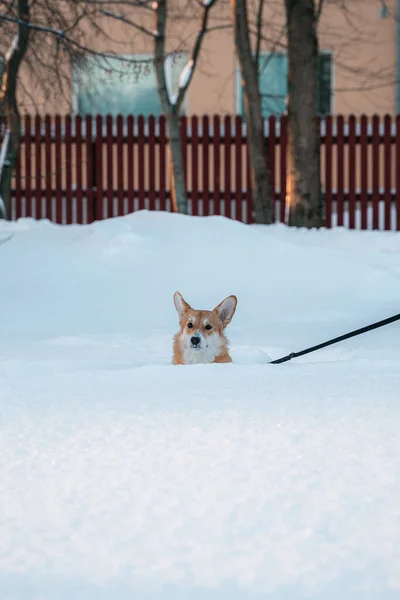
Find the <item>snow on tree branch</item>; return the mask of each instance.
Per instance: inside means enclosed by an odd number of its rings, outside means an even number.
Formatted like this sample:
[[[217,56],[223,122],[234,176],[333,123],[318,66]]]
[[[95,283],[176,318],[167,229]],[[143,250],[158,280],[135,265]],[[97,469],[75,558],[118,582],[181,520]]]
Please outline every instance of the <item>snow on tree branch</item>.
[[[208,19],[210,10],[217,0],[203,0],[203,12],[200,30],[198,32],[191,56],[180,75],[179,80],[179,89],[178,96],[176,103],[177,110],[179,110],[181,106],[187,90],[189,86],[194,73],[201,48],[204,36],[207,32]]]
[[[187,88],[189,82],[192,76],[194,65],[193,59],[190,59],[185,66],[182,71],[179,77],[178,86],[180,88]]]

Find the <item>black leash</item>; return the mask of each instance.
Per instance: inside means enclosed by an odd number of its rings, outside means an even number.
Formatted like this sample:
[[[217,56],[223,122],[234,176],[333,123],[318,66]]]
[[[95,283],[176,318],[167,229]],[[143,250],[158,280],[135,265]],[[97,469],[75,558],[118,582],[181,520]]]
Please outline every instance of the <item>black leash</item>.
[[[305,355],[350,338],[384,326],[394,322],[400,320],[400,314],[399,314],[358,329],[338,337],[298,352],[293,352],[281,358],[272,361],[268,364],[280,364]]]

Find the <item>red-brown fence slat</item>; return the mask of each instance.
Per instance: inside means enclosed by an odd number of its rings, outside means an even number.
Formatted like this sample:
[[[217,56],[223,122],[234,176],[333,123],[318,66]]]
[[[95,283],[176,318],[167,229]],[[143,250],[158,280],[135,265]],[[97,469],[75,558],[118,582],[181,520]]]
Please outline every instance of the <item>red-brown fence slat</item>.
[[[135,174],[134,163],[134,119],[132,115],[127,116],[127,181],[128,189],[127,191],[128,207],[127,206],[128,214],[134,212],[134,178]]]
[[[106,117],[106,186],[107,208],[107,218],[115,217],[114,206],[114,179],[113,142],[113,118],[109,113]]]
[[[96,139],[91,144],[91,169],[93,174],[91,178],[92,184],[96,191],[96,194],[93,194],[91,205],[91,211],[92,219],[96,221],[101,221],[106,218],[104,194],[104,172],[103,165],[104,161],[103,152],[103,123],[104,121],[102,115],[96,115]]]
[[[98,137],[101,136],[102,124],[102,117],[98,114],[95,119],[95,141],[93,142],[92,128],[93,124],[91,115],[87,115],[85,119],[85,143],[86,165],[86,211],[83,211],[83,204],[82,202],[83,222],[91,223],[95,220],[102,217],[98,216],[99,206],[98,197],[101,192],[101,185],[98,180],[102,178],[102,171],[100,170],[100,176],[97,174],[99,165],[98,162],[100,159],[100,168],[102,168],[101,153],[98,153],[97,150],[99,143]],[[96,194],[94,194],[94,188],[96,188]],[[100,140],[100,149],[101,147],[101,138]],[[95,148],[96,152],[94,153]]]
[[[224,217],[231,218],[231,115],[226,115],[224,119]]]
[[[325,122],[326,131],[325,140],[325,195],[324,193],[325,201],[325,225],[328,229],[332,227],[332,161],[333,152],[332,154],[333,147],[332,124],[332,115],[327,115]]]
[[[246,224],[251,224],[253,221],[253,204],[252,181],[251,175],[250,154],[248,140],[248,136],[246,139],[246,193],[245,212],[244,219],[242,218]]]
[[[270,115],[268,122],[268,163],[270,175],[270,185],[273,208],[274,219],[275,221],[276,199],[276,176],[275,169],[276,171],[275,158],[276,134],[276,119],[275,115]]]
[[[380,200],[379,177],[380,167],[379,163],[380,145],[380,124],[378,115],[374,115],[372,118],[372,222],[373,229],[379,229],[379,208]]]
[[[184,184],[185,192],[187,195],[188,189],[188,154],[187,150],[188,146],[188,118],[183,114],[180,118],[180,132],[181,142],[184,173]],[[172,169],[172,163],[171,165],[171,171]]]
[[[344,226],[344,154],[345,150],[344,137],[344,119],[342,115],[338,115],[336,123],[337,129],[337,185],[337,200],[336,204],[337,218],[337,226]]]
[[[200,214],[199,207],[199,179],[198,175],[199,145],[198,118],[194,115],[191,119],[191,133],[192,131],[191,140],[191,182],[192,186],[191,195],[192,215],[197,216]]]
[[[124,205],[124,177],[123,142],[123,137],[124,133],[123,128],[123,119],[122,115],[118,115],[116,120],[117,136],[117,212],[118,216],[122,216],[125,214]]]
[[[348,170],[349,182],[348,181],[349,189],[349,229],[355,229],[356,223],[356,121],[354,115],[350,115],[349,120],[349,166]]]
[[[78,114],[75,119],[75,134],[76,138],[75,149],[75,159],[76,203],[76,221],[79,225],[83,223],[83,175],[82,162],[83,158],[82,145],[82,117]]]
[[[213,120],[213,215],[220,215],[220,188],[221,190],[220,181],[220,149],[221,143],[220,122],[220,118],[218,115],[214,115]]]
[[[32,208],[32,163],[31,159],[32,155],[31,148],[31,119],[30,115],[26,115],[25,120],[25,141],[24,145],[25,155],[25,210],[23,215],[22,208],[22,203],[16,206],[16,219],[17,219],[23,216],[33,217]],[[41,190],[41,182],[36,181],[36,185]]]
[[[17,206],[21,206],[22,198],[22,193],[21,170],[22,172],[21,165],[21,145],[20,150],[18,154],[16,162],[14,179],[15,183],[15,195],[14,202],[11,203],[11,210],[10,219],[13,219],[14,215],[15,215]]]
[[[56,115],[55,120],[55,187],[56,185],[55,194],[56,201],[55,212],[55,222],[61,224],[63,221],[63,215],[62,204],[63,200],[62,179],[62,154],[61,123],[61,119],[60,115]]]
[[[167,185],[166,178],[166,164],[167,166],[166,157],[167,144],[166,135],[166,120],[164,115],[161,115],[159,121],[159,167],[160,171],[159,178],[160,188],[159,192],[160,204],[160,211],[167,211],[167,198],[166,189]]]
[[[400,231],[400,115],[396,115],[396,139],[395,137],[396,142],[396,179],[395,183],[396,187],[396,227],[397,231]]]
[[[368,121],[366,115],[362,115],[360,122],[360,158],[361,160],[360,167],[361,199],[360,197],[361,209],[361,229],[367,230],[368,224]]]
[[[31,216],[69,223],[105,218],[103,196],[107,198],[108,216],[125,213],[125,187],[127,182],[128,212],[135,209],[135,173],[138,172],[139,207],[164,210],[168,208],[167,176],[166,123],[164,115],[157,121],[149,117],[147,134],[145,118],[138,119],[138,130],[135,136],[135,118],[128,118],[125,132],[123,116],[96,118],[96,138],[92,133],[92,116],[86,117],[86,135],[84,140],[80,115],[74,120],[68,115],[64,120],[58,115],[35,118],[34,125],[29,115],[24,118],[25,129],[20,156],[13,179],[14,191],[12,217]],[[381,123],[377,114],[371,118],[372,132],[368,131],[369,121],[366,115],[361,115],[359,134],[355,117],[351,115],[348,120],[348,134],[343,115],[338,115],[335,136],[333,118],[329,115],[325,122],[325,160],[324,164],[325,198],[325,223],[327,227],[333,226],[333,204],[336,198],[337,224],[364,229],[371,225],[369,204],[372,197],[372,225],[374,229],[400,229],[400,114],[396,119],[396,134],[392,137],[393,119],[387,114]],[[214,115],[212,120],[206,115],[200,119],[195,115],[191,121],[191,137],[189,141],[186,116],[180,117],[180,131],[184,152],[185,186],[189,167],[191,174],[191,209],[193,214],[221,214],[248,222],[253,222],[252,193],[247,141],[242,134],[241,117],[235,116],[235,132],[232,131],[232,117]],[[271,178],[272,197],[276,205],[278,185],[280,189],[280,220],[285,220],[287,117],[281,119],[280,136],[278,140],[276,120],[272,115],[269,119],[267,143]],[[280,145],[280,176],[277,182],[277,149]],[[188,143],[192,143],[191,162],[188,166]],[[137,168],[134,146],[137,140],[139,147]],[[246,204],[242,192],[247,178]],[[396,206],[396,225],[392,221],[392,214]],[[83,187],[84,171],[87,185],[86,195]],[[361,220],[356,219],[359,205],[361,210]],[[87,200],[86,219],[84,212],[85,196]],[[202,164],[201,183],[199,169],[200,159]],[[241,163],[246,155],[246,169]],[[332,172],[336,158],[337,172]],[[92,200],[95,188],[96,204]],[[222,121],[225,132],[222,140]]]
[[[391,230],[392,195],[391,188],[391,173],[392,169],[391,162],[391,116],[387,114],[384,118],[384,227],[386,231]]]
[[[281,116],[280,121],[280,222],[284,223],[286,220],[286,196],[287,174],[287,144],[288,140],[287,121],[287,116]]]
[[[155,155],[156,140],[155,131],[155,119],[152,114],[148,119],[148,145],[149,173],[149,210],[155,210],[155,168],[156,170]]]
[[[242,172],[242,118],[240,115],[236,115],[235,120],[235,219],[241,222],[242,216]]]
[[[209,167],[209,146],[210,142],[209,129],[209,119],[207,115],[204,115],[202,119],[202,198],[203,198],[202,202],[203,216],[208,216],[210,213],[210,209],[209,202],[210,198]]]
[[[139,210],[145,209],[145,174],[144,170],[145,166],[145,138],[144,134],[145,124],[144,116],[139,114],[138,119],[138,185],[138,202]]]
[[[71,124],[71,116],[66,114],[65,121],[65,182],[66,186],[65,203],[65,219],[67,224],[71,224],[73,221],[73,212],[72,185],[72,157]]]
[[[45,118],[45,183],[46,211],[45,218],[52,220],[52,180],[53,176],[52,155],[52,133],[51,128],[52,124],[50,115],[46,115]]]
[[[42,198],[43,194],[42,189],[44,180],[42,170],[42,141],[43,141],[41,128],[42,126],[42,121],[41,116],[37,114],[35,117],[34,124],[35,128],[34,135],[35,161],[35,196],[34,200],[35,204],[35,209],[33,213],[32,212],[33,197],[30,203],[29,212],[27,207],[27,216],[31,216],[35,215],[38,220],[44,218],[45,214],[42,207]]]

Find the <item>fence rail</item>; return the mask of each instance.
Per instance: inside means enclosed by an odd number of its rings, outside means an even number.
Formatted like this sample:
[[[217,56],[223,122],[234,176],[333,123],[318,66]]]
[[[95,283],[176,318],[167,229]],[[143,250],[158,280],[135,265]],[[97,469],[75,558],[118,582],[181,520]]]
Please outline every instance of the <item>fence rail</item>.
[[[47,218],[58,223],[86,223],[143,209],[158,210],[171,210],[169,141],[165,118],[119,117],[31,117],[27,115],[23,121],[23,137],[13,185],[12,218],[26,217]],[[321,167],[326,226],[344,225],[350,228],[400,230],[400,116],[345,117],[340,115],[321,120]],[[240,116],[180,117],[186,180],[190,212],[194,215],[222,215],[248,223],[253,222],[254,215],[250,182],[246,127]],[[265,124],[264,132],[268,153],[276,220],[284,222],[286,210],[287,144],[287,119],[271,117]]]

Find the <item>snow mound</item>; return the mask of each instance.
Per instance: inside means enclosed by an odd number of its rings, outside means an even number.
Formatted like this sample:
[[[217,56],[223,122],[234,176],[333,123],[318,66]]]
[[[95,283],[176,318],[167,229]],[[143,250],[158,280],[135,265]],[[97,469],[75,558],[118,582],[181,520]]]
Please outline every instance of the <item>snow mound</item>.
[[[260,597],[275,600],[393,600],[400,595],[399,447],[400,347],[399,324],[394,324],[283,365],[266,365],[270,360],[399,312],[400,286],[400,235],[390,233],[335,231],[293,231],[282,226],[252,227],[220,217],[200,218],[142,211],[128,216],[84,226],[61,227],[26,219],[0,225],[0,306],[2,316],[0,352],[0,598],[16,600],[127,600],[133,598],[160,600],[247,600]],[[238,297],[238,309],[227,331],[234,364],[172,367],[172,338],[179,325],[172,298],[177,289],[194,308],[212,308],[232,292]]]

